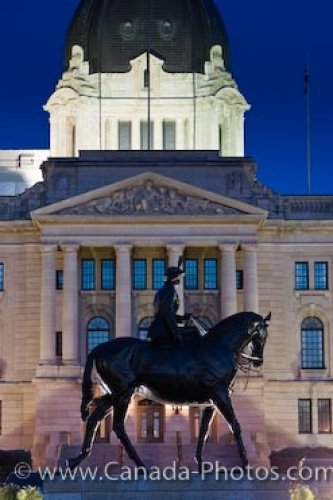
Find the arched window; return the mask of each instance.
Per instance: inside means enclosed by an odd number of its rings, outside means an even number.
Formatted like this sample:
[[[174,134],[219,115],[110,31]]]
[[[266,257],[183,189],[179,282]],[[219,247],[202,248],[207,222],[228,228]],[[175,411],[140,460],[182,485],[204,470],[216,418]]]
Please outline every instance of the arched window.
[[[148,330],[154,318],[152,317],[145,317],[139,322],[138,329],[138,338],[140,338],[142,340],[147,340]]]
[[[101,317],[94,317],[88,322],[87,329],[87,349],[88,353],[98,345],[109,340],[110,340],[110,327],[109,323],[105,318]]]
[[[301,330],[301,346],[302,364],[302,368],[309,369],[324,368],[324,331],[322,321],[315,317],[309,317],[303,320]]]

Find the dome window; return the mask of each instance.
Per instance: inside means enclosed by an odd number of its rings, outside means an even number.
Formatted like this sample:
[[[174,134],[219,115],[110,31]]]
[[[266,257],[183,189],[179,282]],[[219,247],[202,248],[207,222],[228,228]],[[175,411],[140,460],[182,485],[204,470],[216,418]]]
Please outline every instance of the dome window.
[[[159,31],[160,35],[163,40],[168,40],[172,39],[175,31],[174,24],[169,20],[164,20],[160,22],[159,27]]]
[[[128,41],[132,40],[134,38],[135,34],[135,27],[133,22],[129,20],[128,20],[121,24],[121,33],[123,40]]]

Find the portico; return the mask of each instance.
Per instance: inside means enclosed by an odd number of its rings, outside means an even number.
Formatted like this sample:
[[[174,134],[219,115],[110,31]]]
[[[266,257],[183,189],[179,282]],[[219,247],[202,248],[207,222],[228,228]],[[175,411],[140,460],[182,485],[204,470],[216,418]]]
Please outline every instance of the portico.
[[[155,291],[152,281],[142,278],[146,285],[137,289],[134,285],[134,267],[137,251],[142,256],[143,272],[147,273],[153,266],[154,255],[160,255],[165,267],[177,265],[180,257],[195,264],[194,269],[190,268],[178,291],[180,298],[180,315],[187,310],[207,319],[211,324],[240,310],[258,311],[258,284],[256,231],[261,219],[266,216],[264,211],[181,183],[175,184],[173,180],[155,174],[137,176],[130,181],[90,192],[36,211],[33,216],[41,226],[44,243],[41,247],[42,267],[41,282],[41,323],[40,366],[59,364],[55,344],[56,335],[55,318],[61,315],[62,347],[61,366],[78,367],[84,363],[87,352],[85,339],[88,321],[95,316],[108,318],[115,336],[136,336],[141,318],[153,316],[152,304]],[[101,267],[102,255],[112,255],[114,289],[104,290],[103,284],[95,285],[88,291],[82,288],[82,262],[88,255],[95,280],[96,269]],[[113,198],[119,203],[131,199],[135,215],[128,221],[126,215],[130,207],[120,215],[108,215]],[[62,257],[63,289],[56,292],[55,279],[56,273],[56,253]],[[212,287],[207,281],[206,256],[214,263],[211,279],[217,283]],[[180,214],[160,217],[154,213],[164,208],[169,212],[173,206]],[[97,221],[90,211],[93,206],[106,214]],[[237,278],[237,273],[242,273],[244,285],[240,287]],[[61,307],[57,309],[56,293],[60,296]],[[138,191],[147,206],[141,205]],[[110,302],[104,300],[106,294],[113,298]],[[111,236],[109,228],[113,224]],[[174,206],[170,201],[172,195]]]

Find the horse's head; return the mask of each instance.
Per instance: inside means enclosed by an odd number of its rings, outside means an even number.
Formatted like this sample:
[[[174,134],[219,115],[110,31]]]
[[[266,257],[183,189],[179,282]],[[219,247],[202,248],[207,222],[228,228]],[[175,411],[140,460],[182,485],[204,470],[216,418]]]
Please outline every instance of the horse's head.
[[[241,352],[241,356],[244,357],[250,361],[254,367],[260,367],[263,362],[263,353],[268,334],[267,330],[271,316],[270,312],[266,318],[262,318],[253,322],[249,327],[248,332],[248,337],[246,341],[243,345],[244,348],[247,345],[252,345],[252,352],[250,356]]]

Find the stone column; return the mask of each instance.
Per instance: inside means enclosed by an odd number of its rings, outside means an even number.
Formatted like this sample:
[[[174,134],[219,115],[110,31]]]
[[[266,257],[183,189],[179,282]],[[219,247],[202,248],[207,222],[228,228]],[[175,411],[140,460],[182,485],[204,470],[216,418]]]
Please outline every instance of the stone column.
[[[184,120],[182,119],[177,119],[176,124],[176,149],[179,150],[185,150],[185,137],[184,128],[185,130],[184,124]]]
[[[44,365],[55,364],[56,356],[55,348],[56,340],[55,336],[56,324],[56,318],[55,301],[56,297],[55,266],[55,256],[56,246],[46,245],[41,247],[42,259],[41,293],[41,322],[40,345],[40,365]]]
[[[244,307],[245,311],[249,311],[259,313],[258,279],[257,258],[257,250],[255,246],[246,246],[245,249],[244,276]]]
[[[140,125],[140,120],[136,118],[133,118],[132,123],[132,150],[140,150],[141,148],[141,141],[140,132],[141,134]]]
[[[237,313],[237,299],[236,276],[236,246],[230,245],[220,246],[221,256],[221,313],[222,319]]]
[[[183,255],[184,249],[184,245],[167,245],[168,259],[168,266],[171,267],[173,266],[178,267],[178,263],[179,257]],[[185,307],[184,302],[184,278],[181,278],[181,282],[176,288],[177,292],[179,296],[180,302],[178,314],[183,316]]]
[[[157,118],[153,120],[154,124],[154,141],[153,145],[155,150],[163,150],[163,123],[162,119],[158,118]]]
[[[78,364],[78,246],[64,246],[63,249],[64,256],[63,279],[63,310],[62,321],[63,343],[63,360],[64,364],[74,366]]]
[[[115,246],[116,255],[117,259],[116,264],[116,310],[115,333],[117,337],[127,337],[132,335],[132,321],[131,298],[131,254],[132,246],[128,244],[123,244]]]

